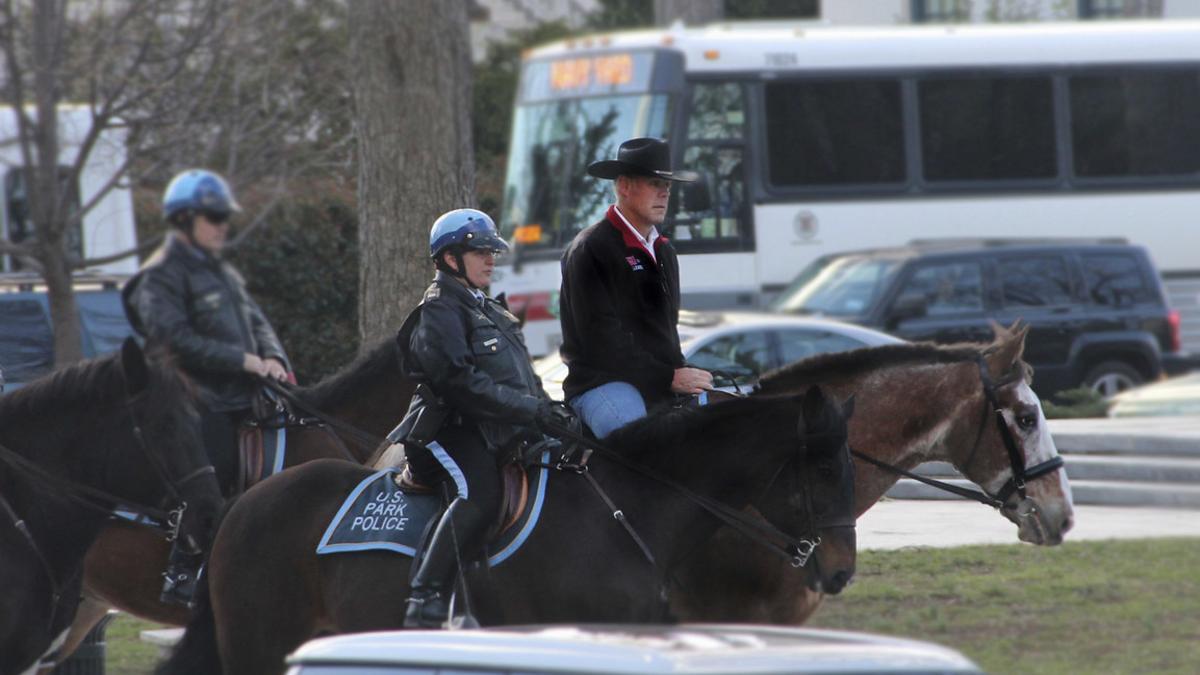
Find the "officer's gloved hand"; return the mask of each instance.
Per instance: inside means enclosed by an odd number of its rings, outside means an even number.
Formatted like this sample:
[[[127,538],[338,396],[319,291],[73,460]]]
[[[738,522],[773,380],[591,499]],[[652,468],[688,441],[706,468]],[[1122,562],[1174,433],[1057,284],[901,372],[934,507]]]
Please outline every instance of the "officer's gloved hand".
[[[579,427],[578,419],[574,412],[564,403],[545,400],[540,404],[535,417],[535,422],[539,430],[544,434],[557,437],[562,429],[574,431]]]

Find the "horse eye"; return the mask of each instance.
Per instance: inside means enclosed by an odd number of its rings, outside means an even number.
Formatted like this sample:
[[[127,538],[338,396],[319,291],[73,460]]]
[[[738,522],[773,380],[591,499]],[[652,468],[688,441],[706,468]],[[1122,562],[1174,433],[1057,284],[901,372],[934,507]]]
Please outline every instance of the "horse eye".
[[[1023,414],[1018,416],[1017,421],[1018,426],[1023,430],[1027,431],[1033,428],[1037,425],[1037,416],[1030,414]]]

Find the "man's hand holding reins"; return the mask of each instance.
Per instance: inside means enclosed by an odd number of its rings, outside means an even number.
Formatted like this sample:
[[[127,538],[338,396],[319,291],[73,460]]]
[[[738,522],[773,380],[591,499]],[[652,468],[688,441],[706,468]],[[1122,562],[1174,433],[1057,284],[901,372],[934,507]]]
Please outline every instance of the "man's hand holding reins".
[[[679,394],[695,395],[712,388],[713,378],[710,372],[698,368],[684,367],[675,370],[671,386],[671,392]]]

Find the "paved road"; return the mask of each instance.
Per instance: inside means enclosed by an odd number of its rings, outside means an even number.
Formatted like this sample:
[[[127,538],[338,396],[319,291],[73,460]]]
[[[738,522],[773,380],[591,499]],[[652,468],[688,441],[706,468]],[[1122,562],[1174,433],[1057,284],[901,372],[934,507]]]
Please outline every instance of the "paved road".
[[[859,549],[895,549],[918,546],[943,547],[979,544],[1018,544],[1016,527],[989,507],[964,501],[885,500],[873,507],[857,521]],[[1066,536],[1066,541],[1163,537],[1200,537],[1200,512],[1186,509],[1175,509],[1076,505],[1076,525]]]

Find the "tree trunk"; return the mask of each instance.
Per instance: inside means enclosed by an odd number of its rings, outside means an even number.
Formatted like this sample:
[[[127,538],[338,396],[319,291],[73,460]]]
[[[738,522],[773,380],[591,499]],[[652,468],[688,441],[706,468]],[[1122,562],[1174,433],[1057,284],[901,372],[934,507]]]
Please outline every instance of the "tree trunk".
[[[393,334],[420,298],[433,273],[428,253],[428,231],[437,216],[448,210],[474,204],[474,161],[471,131],[471,71],[466,0],[375,0],[349,3],[359,157],[359,240],[360,246],[359,327],[364,347]]]
[[[661,26],[667,26],[680,19],[688,26],[701,25],[720,20],[724,17],[724,0],[654,0],[655,24]]]
[[[58,105],[61,95],[58,79],[62,58],[62,35],[65,23],[64,8],[55,2],[35,3],[33,10],[33,43],[32,62],[36,120],[33,138],[35,165],[28,175],[28,199],[32,221],[36,224],[36,256],[43,269],[54,336],[55,366],[61,366],[80,360],[83,356],[79,318],[72,286],[72,276],[65,247],[65,221],[69,216],[66,196],[67,190],[59,179]]]

